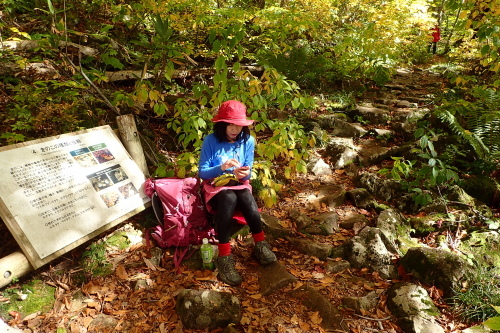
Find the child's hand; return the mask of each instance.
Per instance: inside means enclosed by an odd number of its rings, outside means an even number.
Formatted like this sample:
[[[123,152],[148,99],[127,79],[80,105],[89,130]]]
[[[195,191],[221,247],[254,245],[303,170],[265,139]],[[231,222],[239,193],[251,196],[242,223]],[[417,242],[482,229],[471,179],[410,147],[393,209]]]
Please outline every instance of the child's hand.
[[[221,165],[221,170],[224,171],[233,167],[238,167],[240,166],[240,162],[235,159],[229,159]]]
[[[233,172],[235,174],[236,178],[241,179],[247,177],[250,173],[250,167],[248,166],[244,166],[236,168]]]

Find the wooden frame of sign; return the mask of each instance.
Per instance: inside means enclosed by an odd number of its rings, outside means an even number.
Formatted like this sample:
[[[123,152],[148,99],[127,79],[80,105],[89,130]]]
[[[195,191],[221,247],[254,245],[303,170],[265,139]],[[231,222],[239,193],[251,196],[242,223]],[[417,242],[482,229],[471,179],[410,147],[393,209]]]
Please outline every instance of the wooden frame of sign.
[[[144,193],[143,185],[145,178],[144,174],[131,157],[113,131],[108,125],[95,128],[8,146],[0,147],[0,178],[2,182],[0,189],[0,215],[33,267],[38,268],[145,209],[150,200]]]

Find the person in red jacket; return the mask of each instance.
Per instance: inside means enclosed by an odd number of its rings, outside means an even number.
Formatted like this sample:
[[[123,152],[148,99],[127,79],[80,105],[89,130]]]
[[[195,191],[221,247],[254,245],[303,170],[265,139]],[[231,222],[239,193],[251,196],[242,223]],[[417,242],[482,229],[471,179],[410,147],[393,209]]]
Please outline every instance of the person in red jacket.
[[[434,28],[431,29],[432,33],[431,32],[432,40],[429,46],[429,53],[432,49],[432,53],[435,54],[436,54],[437,48],[437,42],[439,42],[441,38],[440,33],[440,29],[438,25],[435,25]]]

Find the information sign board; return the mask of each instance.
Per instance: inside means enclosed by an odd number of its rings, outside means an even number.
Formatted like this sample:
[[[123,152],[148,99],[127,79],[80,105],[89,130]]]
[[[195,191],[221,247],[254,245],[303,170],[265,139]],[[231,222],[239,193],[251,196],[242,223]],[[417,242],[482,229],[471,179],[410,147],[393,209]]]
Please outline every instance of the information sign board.
[[[39,267],[143,210],[150,199],[144,194],[143,185],[146,177],[129,155],[109,125],[96,128],[8,146],[0,147],[0,215],[34,268]]]

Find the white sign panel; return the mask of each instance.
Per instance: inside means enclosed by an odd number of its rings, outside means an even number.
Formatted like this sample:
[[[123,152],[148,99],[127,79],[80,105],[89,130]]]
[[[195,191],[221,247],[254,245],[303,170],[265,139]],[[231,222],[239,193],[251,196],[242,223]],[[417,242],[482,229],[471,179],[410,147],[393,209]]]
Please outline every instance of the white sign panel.
[[[94,129],[26,143],[0,148],[0,178],[2,182],[0,190],[0,197],[4,207],[2,217],[20,245],[26,240],[41,261],[58,251],[78,241],[138,208],[144,209],[144,204],[150,200],[143,192],[144,175],[108,125]],[[20,229],[23,236],[18,235]]]

